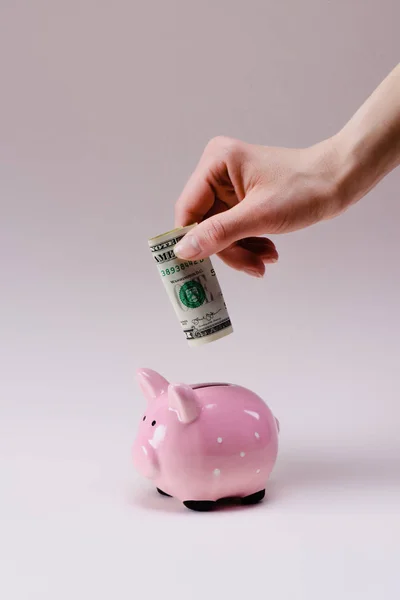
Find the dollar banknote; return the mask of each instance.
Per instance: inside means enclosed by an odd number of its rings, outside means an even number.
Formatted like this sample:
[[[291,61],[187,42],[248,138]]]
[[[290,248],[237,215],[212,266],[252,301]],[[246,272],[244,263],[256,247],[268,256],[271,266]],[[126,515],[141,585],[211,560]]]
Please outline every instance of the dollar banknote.
[[[176,229],[148,240],[150,249],[168,296],[180,321],[182,329],[190,346],[196,346],[217,340],[233,332],[232,325],[218,280],[215,271],[209,258],[199,260],[187,261],[177,258],[174,252],[174,247],[195,224],[189,226]]]

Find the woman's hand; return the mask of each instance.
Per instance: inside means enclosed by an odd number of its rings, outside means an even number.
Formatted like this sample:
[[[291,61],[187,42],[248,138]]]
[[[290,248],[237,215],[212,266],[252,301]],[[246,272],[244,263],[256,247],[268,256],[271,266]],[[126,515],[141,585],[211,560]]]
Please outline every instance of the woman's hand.
[[[333,138],[308,149],[296,149],[274,148],[252,145],[233,139],[217,137],[208,144],[197,167],[176,204],[176,226],[184,226],[195,222],[199,223],[175,249],[179,257],[186,259],[203,258],[216,253],[230,266],[261,278],[265,271],[265,263],[275,263],[278,259],[278,253],[272,241],[261,236],[266,233],[273,234],[285,233],[311,225],[323,219],[331,218],[343,210],[345,203],[340,191],[339,163],[336,142]]]
[[[273,148],[253,145],[229,138],[219,137],[212,140],[207,146],[199,163],[176,204],[176,226],[198,223],[175,248],[176,254],[183,259],[203,258],[216,253],[230,266],[261,278],[265,271],[265,263],[277,262],[278,254],[273,242],[261,236],[265,234],[278,234],[290,232],[336,216],[367,193],[389,172],[400,164],[400,63],[380,85],[338,134],[314,146],[304,149]]]

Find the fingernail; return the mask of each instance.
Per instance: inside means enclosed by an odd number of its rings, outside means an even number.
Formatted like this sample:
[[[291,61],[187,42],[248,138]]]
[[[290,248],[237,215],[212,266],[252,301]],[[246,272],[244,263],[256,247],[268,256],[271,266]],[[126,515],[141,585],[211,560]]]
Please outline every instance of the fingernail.
[[[179,258],[185,259],[189,259],[193,258],[198,255],[201,250],[196,237],[192,235],[187,235],[175,246],[174,251],[175,255]]]
[[[251,269],[245,269],[244,271],[249,275],[258,278],[263,278],[263,274],[259,271]]]

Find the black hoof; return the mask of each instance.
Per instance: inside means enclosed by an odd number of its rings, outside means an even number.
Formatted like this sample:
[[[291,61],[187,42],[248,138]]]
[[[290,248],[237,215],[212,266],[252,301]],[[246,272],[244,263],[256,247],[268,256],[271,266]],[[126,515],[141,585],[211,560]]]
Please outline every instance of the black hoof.
[[[264,499],[265,495],[265,489],[263,490],[258,492],[251,495],[245,497],[241,499],[241,504],[244,505],[252,505],[257,503]]]
[[[170,495],[161,490],[162,489],[157,488],[158,493],[162,495],[167,497],[171,497]]]
[[[203,512],[210,511],[215,507],[216,503],[212,501],[184,501],[183,504],[189,509],[195,511]]]

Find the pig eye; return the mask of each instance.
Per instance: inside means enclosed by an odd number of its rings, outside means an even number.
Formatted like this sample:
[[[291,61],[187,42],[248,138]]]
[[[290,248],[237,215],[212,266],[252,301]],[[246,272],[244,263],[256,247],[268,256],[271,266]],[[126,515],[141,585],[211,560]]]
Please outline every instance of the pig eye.
[[[152,422],[152,426],[155,426],[156,425],[156,421],[155,420]]]
[[[146,416],[144,416],[143,419],[144,422],[146,420]]]

